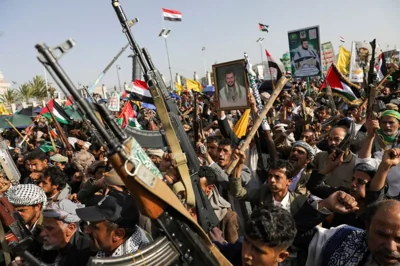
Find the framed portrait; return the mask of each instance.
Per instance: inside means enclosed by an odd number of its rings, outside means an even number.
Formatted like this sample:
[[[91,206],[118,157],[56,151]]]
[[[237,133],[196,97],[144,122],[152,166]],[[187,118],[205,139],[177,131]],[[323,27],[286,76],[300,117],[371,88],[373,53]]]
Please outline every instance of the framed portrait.
[[[233,61],[212,65],[213,69],[215,92],[215,96],[217,99],[219,110],[224,110],[245,109],[249,107],[248,97],[249,89],[247,74],[245,68],[245,59]]]
[[[320,76],[322,72],[322,67],[320,51],[320,42],[319,25],[311,27],[295,30],[288,32],[289,45],[290,51],[291,60],[292,72],[293,77],[298,78],[303,78],[307,77]]]

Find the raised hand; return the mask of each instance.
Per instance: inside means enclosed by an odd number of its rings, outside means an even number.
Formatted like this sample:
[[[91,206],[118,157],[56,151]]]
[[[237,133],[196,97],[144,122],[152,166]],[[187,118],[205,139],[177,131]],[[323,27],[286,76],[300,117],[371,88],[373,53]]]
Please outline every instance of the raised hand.
[[[333,193],[329,196],[329,197],[321,201],[318,203],[319,209],[326,207],[325,208],[332,212],[345,214],[348,213],[354,212],[359,210],[358,204],[354,197],[342,191],[337,191]]]

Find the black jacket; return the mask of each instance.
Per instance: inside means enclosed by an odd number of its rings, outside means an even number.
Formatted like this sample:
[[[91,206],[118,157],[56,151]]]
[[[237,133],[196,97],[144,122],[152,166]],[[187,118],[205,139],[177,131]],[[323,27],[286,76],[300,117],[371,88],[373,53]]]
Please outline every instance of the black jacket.
[[[57,262],[57,266],[72,266],[70,265],[79,266],[86,266],[90,256],[93,256],[97,253],[90,250],[89,245],[90,241],[88,237],[81,232],[77,231],[71,239],[69,243],[63,248],[59,250],[58,255],[55,262]]]

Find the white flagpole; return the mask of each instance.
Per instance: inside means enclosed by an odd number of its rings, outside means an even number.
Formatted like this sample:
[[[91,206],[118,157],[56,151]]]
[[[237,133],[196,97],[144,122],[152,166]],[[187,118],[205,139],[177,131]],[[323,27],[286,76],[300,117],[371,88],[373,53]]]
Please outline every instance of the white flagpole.
[[[44,69],[44,73],[45,81],[46,90],[48,93],[48,87],[47,72],[45,67],[42,69]]]
[[[48,88],[47,73],[46,68],[45,67],[44,70],[45,84],[47,90]]]

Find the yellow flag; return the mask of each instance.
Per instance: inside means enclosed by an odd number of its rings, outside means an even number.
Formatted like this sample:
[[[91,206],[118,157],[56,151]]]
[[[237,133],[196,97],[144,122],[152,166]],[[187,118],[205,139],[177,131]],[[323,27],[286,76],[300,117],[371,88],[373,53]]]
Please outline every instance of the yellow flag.
[[[351,52],[347,50],[342,46],[340,46],[340,48],[337,63],[336,65],[339,71],[343,74],[349,74],[349,68],[350,62]]]
[[[197,92],[201,92],[202,91],[202,87],[200,83],[199,82],[194,80],[186,79],[186,83],[187,89]]]
[[[176,82],[175,83],[176,93],[180,95],[184,90],[184,87],[180,84]]]
[[[9,115],[9,113],[6,109],[4,103],[1,103],[0,106],[0,115]]]
[[[250,109],[246,109],[244,113],[241,117],[239,121],[237,121],[235,125],[233,130],[236,135],[239,139],[244,136],[245,136],[247,131],[247,127],[249,123],[249,119]]]

